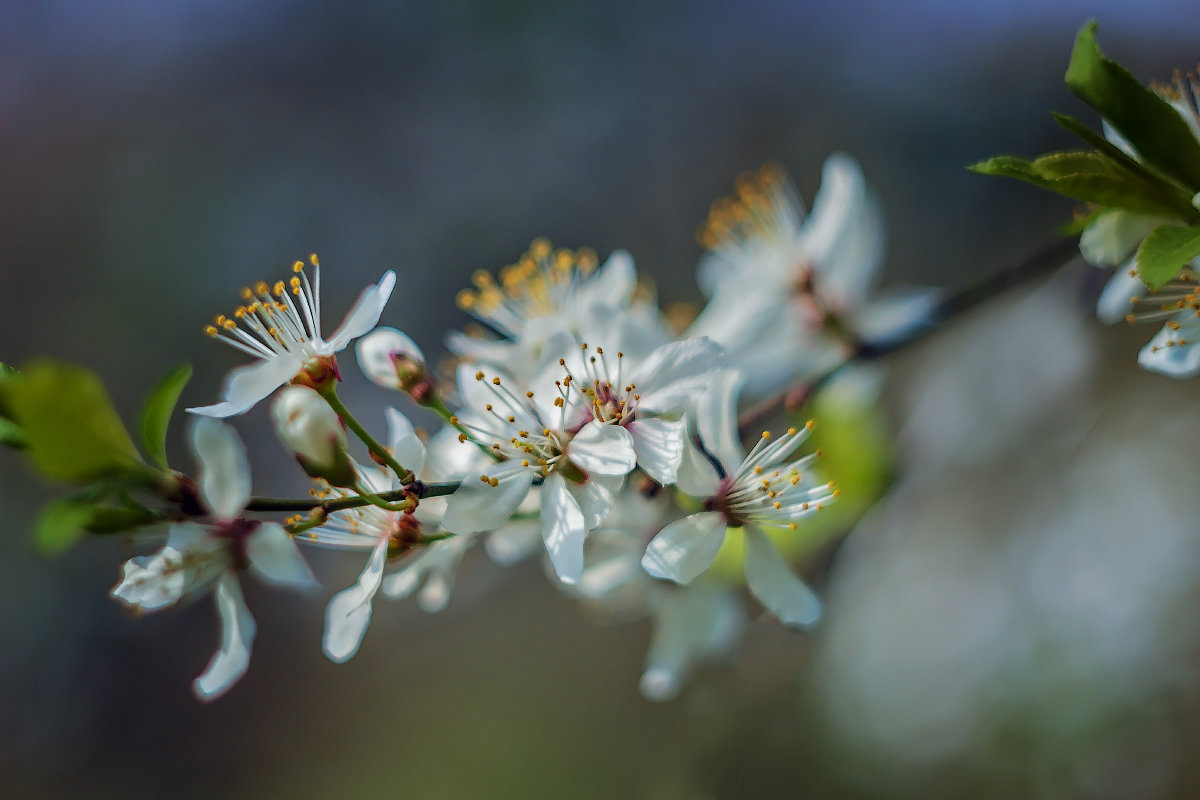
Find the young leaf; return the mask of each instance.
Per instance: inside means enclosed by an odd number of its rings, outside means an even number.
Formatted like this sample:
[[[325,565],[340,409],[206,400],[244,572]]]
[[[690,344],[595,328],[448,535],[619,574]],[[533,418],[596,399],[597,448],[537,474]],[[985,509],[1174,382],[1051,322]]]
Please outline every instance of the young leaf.
[[[43,552],[53,555],[61,553],[83,535],[85,526],[92,519],[93,506],[76,498],[66,498],[53,502],[44,508],[38,518],[35,529],[35,542]]]
[[[137,468],[141,461],[104,388],[95,374],[83,368],[57,361],[40,361],[32,364],[18,376],[0,381],[0,393],[13,414],[13,419],[24,432],[30,457],[41,472],[52,479],[76,482],[85,482]]]
[[[157,385],[148,398],[141,415],[140,430],[143,445],[151,460],[163,469],[167,469],[168,465],[166,454],[166,436],[172,414],[182,391],[192,374],[191,364],[183,364],[171,372]]]
[[[22,449],[28,446],[28,443],[24,433],[20,426],[10,420],[0,417],[0,444],[17,449]]]
[[[1139,247],[1137,255],[1138,274],[1146,285],[1153,289],[1159,288],[1177,276],[1182,268],[1193,259],[1200,255],[1200,225],[1185,227],[1173,225],[1161,225],[1149,234]]]
[[[1200,143],[1180,114],[1155,92],[1144,86],[1123,66],[1104,57],[1095,39],[1096,23],[1092,20],[1079,31],[1065,77],[1068,88],[1078,97],[1100,112],[1136,149],[1147,163],[1153,165],[1191,189],[1193,193],[1200,189]]]
[[[1156,198],[1156,187],[1100,153],[1084,151],[1064,151],[1044,155],[1032,161],[1012,156],[999,156],[971,165],[968,169],[981,174],[1010,177],[1029,182],[1063,195],[1087,202],[1171,218],[1179,217],[1179,210],[1174,203]]]
[[[1165,205],[1177,208],[1176,216],[1184,221],[1200,218],[1200,214],[1191,202],[1192,195],[1169,178],[1139,162],[1100,134],[1068,115],[1054,113],[1054,117],[1060,126],[1083,139],[1116,164],[1136,175],[1144,182],[1150,195]]]

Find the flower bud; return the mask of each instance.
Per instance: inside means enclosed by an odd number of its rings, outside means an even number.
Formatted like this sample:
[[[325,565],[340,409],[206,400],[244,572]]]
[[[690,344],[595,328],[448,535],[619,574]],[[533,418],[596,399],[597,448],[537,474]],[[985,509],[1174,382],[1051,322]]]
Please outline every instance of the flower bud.
[[[388,327],[379,327],[357,341],[356,348],[360,368],[371,381],[382,387],[411,393],[426,382],[425,359],[420,349],[407,335],[396,329]]]
[[[272,409],[277,433],[282,441],[293,453],[301,465],[310,476],[324,479],[334,486],[346,486],[354,483],[356,471],[347,451],[347,436],[337,414],[317,392],[306,387],[293,385],[286,388],[278,395]]]

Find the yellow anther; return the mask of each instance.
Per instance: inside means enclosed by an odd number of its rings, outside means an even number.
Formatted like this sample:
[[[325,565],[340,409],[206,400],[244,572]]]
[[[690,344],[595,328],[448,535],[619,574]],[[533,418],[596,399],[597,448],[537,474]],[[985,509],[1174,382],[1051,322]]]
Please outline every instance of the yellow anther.
[[[531,399],[534,397],[534,393],[531,391],[527,391],[526,393],[526,397]]]
[[[534,258],[539,259],[545,258],[550,252],[551,248],[551,243],[544,237],[538,237],[531,242],[529,250],[529,254]]]
[[[815,426],[815,421],[813,420],[808,420],[805,424],[806,429],[810,430],[814,428]]]
[[[521,462],[521,466],[524,467],[529,467],[530,463],[527,459],[523,459]]]
[[[285,292],[285,285],[283,281],[277,281],[274,285],[273,289],[273,293],[277,296],[282,296]]]
[[[493,408],[492,404],[488,403],[489,404],[485,404],[485,410],[489,412],[493,410]]]
[[[835,490],[832,494],[833,498],[837,498],[841,496],[841,490]]]
[[[456,305],[462,310],[469,310],[474,307],[476,300],[475,293],[467,289],[463,289],[456,295]]]
[[[788,529],[793,531],[797,529],[797,524],[794,522],[790,522],[788,525]]]
[[[551,429],[547,428],[543,428],[543,435],[548,437],[552,434]]]
[[[489,483],[490,481],[489,477],[486,475],[481,475],[480,478],[481,482],[485,483]]]
[[[772,504],[774,509],[779,510],[781,507],[781,503],[780,501],[776,501]]]
[[[492,276],[488,271],[480,269],[475,271],[472,275],[471,279],[473,284],[480,288],[484,288],[488,286],[492,285]]]
[[[563,408],[565,404],[562,396],[554,399],[554,406],[559,408]]]
[[[256,294],[260,295],[269,294],[269,288],[267,284],[263,281],[258,281],[255,285],[254,289]]]
[[[797,429],[793,427],[789,427],[787,431],[787,434],[793,436],[797,434]]]
[[[765,440],[770,439],[771,435],[770,431],[763,430],[761,434],[761,438]]]
[[[218,330],[214,325],[209,325],[205,327],[205,333],[211,337],[214,337],[218,336]]]
[[[241,292],[241,295],[244,300],[249,301],[253,300],[254,294],[249,287],[244,287]]]
[[[451,416],[449,420],[450,424],[457,427],[460,423],[458,416]]]
[[[221,326],[229,330],[235,329],[238,325],[232,320],[226,319]]]
[[[316,253],[311,253],[309,257],[310,263],[314,266],[319,266],[319,261],[318,257]]]
[[[760,466],[756,466],[754,469],[754,473],[757,475],[761,475],[764,469]]]
[[[515,416],[511,415],[507,417],[508,422],[511,423],[515,423]]]
[[[483,371],[477,371],[475,375],[475,380],[479,381],[483,380],[485,376]]]
[[[499,482],[498,479],[494,477],[490,479],[489,484],[493,488],[497,487]]]
[[[807,510],[810,508],[810,504],[808,502],[804,502],[801,506],[802,510]]]
[[[293,263],[293,269],[294,273],[299,273],[303,270],[305,265],[303,261],[298,260]]]
[[[461,432],[458,436],[458,440],[461,444],[466,442],[468,438],[467,434]]]
[[[501,379],[497,376],[492,379],[492,384],[497,386],[501,385]]]

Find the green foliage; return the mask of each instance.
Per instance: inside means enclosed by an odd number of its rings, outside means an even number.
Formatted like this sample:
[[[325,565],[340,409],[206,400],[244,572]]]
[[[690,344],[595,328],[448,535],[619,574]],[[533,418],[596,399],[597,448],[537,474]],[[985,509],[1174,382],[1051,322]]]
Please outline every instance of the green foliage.
[[[1147,163],[1174,177],[1194,192],[1200,189],[1200,144],[1187,124],[1175,109],[1154,91],[1144,86],[1123,66],[1104,57],[1096,41],[1096,22],[1091,20],[1078,34],[1065,78],[1068,88],[1102,115],[1129,141]]]
[[[1153,230],[1141,244],[1137,253],[1138,272],[1142,280],[1152,289],[1159,288],[1177,276],[1182,268],[1190,261],[1200,255],[1200,224],[1187,227],[1175,225],[1161,225]]]
[[[1044,155],[1032,161],[1013,156],[998,156],[968,167],[979,174],[1004,176],[1026,181],[1066,196],[1099,205],[1164,216],[1178,216],[1180,206],[1169,195],[1164,197],[1160,187],[1099,152],[1077,151],[1064,151]]]
[[[170,419],[184,387],[192,375],[192,368],[190,364],[183,364],[170,373],[157,385],[148,398],[141,415],[140,426],[141,439],[146,452],[152,461],[164,470],[168,468],[166,453],[166,437]]]
[[[44,508],[38,518],[35,528],[35,541],[40,550],[48,554],[59,554],[71,546],[84,532],[85,526],[92,517],[93,508],[90,504],[77,498],[64,498],[50,504]]]
[[[129,435],[119,418],[100,380],[89,370],[61,362],[46,360],[35,362],[18,375],[6,375],[0,382],[0,395],[14,422],[20,427],[31,459],[40,472],[50,479],[71,482],[88,482],[111,476],[145,469]]]

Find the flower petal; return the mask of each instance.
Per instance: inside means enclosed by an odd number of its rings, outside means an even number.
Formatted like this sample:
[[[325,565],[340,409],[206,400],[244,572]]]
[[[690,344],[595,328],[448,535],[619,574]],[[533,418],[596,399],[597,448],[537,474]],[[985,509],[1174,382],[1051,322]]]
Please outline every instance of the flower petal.
[[[724,540],[727,524],[721,514],[713,512],[701,512],[673,522],[661,530],[650,542],[641,561],[643,567],[651,576],[684,584],[688,583],[706,570],[714,560]]]
[[[637,458],[632,438],[627,430],[621,426],[593,420],[584,426],[569,442],[566,451],[569,460],[589,473],[606,476],[622,476],[627,474],[636,466]]]
[[[613,477],[592,475],[583,484],[568,483],[567,488],[574,497],[583,514],[586,530],[591,531],[607,519],[613,508],[614,498],[624,483],[624,476]]]
[[[639,689],[646,698],[653,701],[668,701],[677,694],[693,663],[701,658],[725,655],[735,648],[744,630],[745,616],[740,604],[728,587],[702,582],[683,590],[664,591],[656,595],[653,610],[653,632]]]
[[[512,471],[502,476],[496,475],[495,467],[488,473],[500,479],[498,485],[494,487],[481,480],[482,471],[471,472],[464,478],[460,487],[448,500],[442,524],[445,529],[453,533],[463,534],[494,530],[504,525],[509,520],[529,491],[533,477],[530,471],[523,469]]]
[[[1171,343],[1179,340],[1180,334],[1165,325],[1139,353],[1138,362],[1145,369],[1173,378],[1190,378],[1200,373],[1200,349],[1194,341],[1181,345]]]
[[[325,617],[325,629],[322,644],[323,651],[330,660],[336,663],[343,663],[353,657],[359,648],[372,614],[372,601],[381,584],[387,554],[388,538],[381,537],[373,550],[365,568],[354,585],[335,594],[327,605]]]
[[[560,580],[568,584],[576,583],[582,573],[584,561],[584,542],[586,531],[584,516],[576,500],[568,490],[565,479],[561,475],[551,474],[545,481],[541,490],[541,533],[550,560]]]
[[[1132,254],[1138,243],[1164,220],[1158,217],[1122,210],[1116,210],[1104,214],[1085,228],[1080,237],[1079,245],[1080,253],[1088,263],[1102,267],[1113,267],[1122,263]]]
[[[665,344],[654,351],[635,371],[631,382],[637,386],[639,393],[638,408],[647,412],[672,413],[691,407],[696,397],[707,390],[711,380],[711,373],[724,363],[725,351],[718,343],[706,337],[695,337]]]
[[[497,564],[507,566],[517,563],[533,554],[541,545],[540,522],[533,520],[520,520],[511,522],[488,536],[484,543],[487,554]]]
[[[1124,321],[1134,307],[1132,300],[1146,294],[1149,290],[1139,277],[1133,272],[1136,267],[1136,259],[1131,259],[1116,269],[1098,298],[1096,311],[1097,317],[1104,324],[1115,324]]]
[[[220,520],[231,520],[240,515],[251,495],[250,468],[245,447],[235,430],[230,426],[214,419],[202,417],[196,420],[191,429],[192,448],[199,461],[199,481],[202,498],[210,509]]]
[[[416,474],[421,474],[423,469],[426,450],[425,445],[417,435],[411,423],[406,416],[393,408],[389,407],[385,411],[388,426],[389,438],[389,446],[395,459],[402,465]]]
[[[292,537],[278,523],[268,522],[262,524],[246,541],[246,549],[251,568],[266,581],[274,585],[301,590],[313,589],[317,583]]]
[[[202,674],[193,681],[193,690],[202,701],[212,701],[226,692],[245,672],[249,664],[251,650],[256,631],[256,624],[246,606],[235,572],[225,571],[218,582],[214,593],[221,625],[221,644]]]
[[[716,469],[707,456],[701,452],[689,437],[685,437],[683,444],[684,448],[682,460],[677,473],[675,485],[681,491],[691,496],[702,498],[711,496],[718,491],[721,480]]]
[[[674,485],[679,467],[683,457],[684,441],[687,435],[687,424],[686,419],[673,420],[650,417],[640,417],[626,427],[632,436],[638,464],[650,477],[663,486]]]
[[[201,416],[225,418],[244,413],[294,377],[302,367],[301,361],[290,353],[281,353],[270,359],[236,368],[229,373],[222,390],[222,402],[208,406],[187,408],[188,412]]]
[[[341,325],[331,336],[327,343],[330,354],[343,350],[353,340],[367,333],[376,326],[383,309],[395,286],[396,278],[394,271],[387,271],[377,285],[367,287],[361,294]]]
[[[743,386],[743,378],[740,372],[733,370],[723,370],[715,376],[709,389],[697,402],[695,411],[697,431],[704,445],[722,465],[726,472],[731,472],[741,463],[744,453],[738,434],[738,398]]]
[[[820,616],[821,604],[815,593],[798,577],[790,569],[767,536],[755,526],[748,525],[744,529],[745,540],[744,567],[748,588],[764,607],[779,618],[784,624],[795,627],[806,627],[815,623]]]

